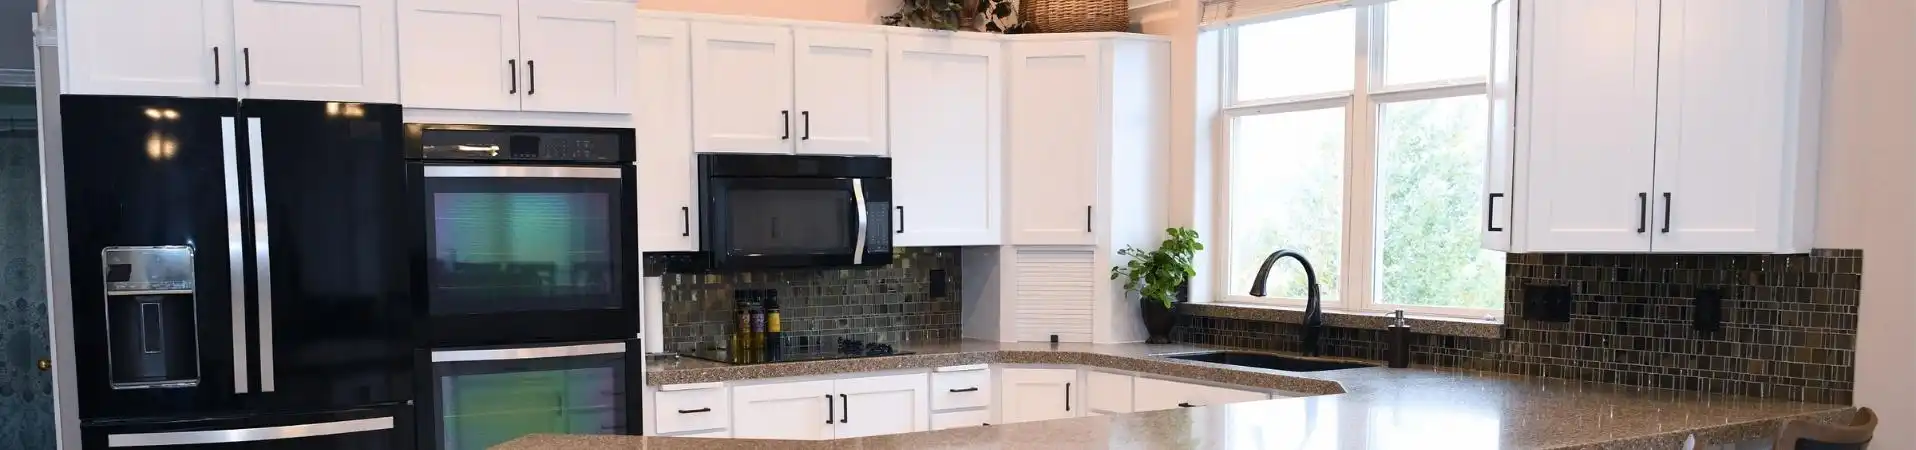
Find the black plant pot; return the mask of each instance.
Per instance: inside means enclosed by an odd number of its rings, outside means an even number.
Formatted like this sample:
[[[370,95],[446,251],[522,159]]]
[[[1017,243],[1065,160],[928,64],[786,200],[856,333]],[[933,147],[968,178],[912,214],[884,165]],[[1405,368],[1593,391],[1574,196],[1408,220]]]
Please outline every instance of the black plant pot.
[[[1149,335],[1146,342],[1150,344],[1167,344],[1172,342],[1171,336],[1176,323],[1176,316],[1174,308],[1168,308],[1161,302],[1141,296],[1141,302],[1140,309],[1143,321]]]

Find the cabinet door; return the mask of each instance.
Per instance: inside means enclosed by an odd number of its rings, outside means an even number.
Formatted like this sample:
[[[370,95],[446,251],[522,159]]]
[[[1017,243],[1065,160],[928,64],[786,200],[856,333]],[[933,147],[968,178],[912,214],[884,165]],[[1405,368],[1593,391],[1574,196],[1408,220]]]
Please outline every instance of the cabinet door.
[[[403,103],[408,107],[506,111],[519,111],[522,87],[517,75],[525,68],[519,56],[520,44],[517,0],[400,0],[398,16],[400,56],[400,84]]]
[[[1134,383],[1134,410],[1138,412],[1176,409],[1184,405],[1195,405],[1202,402],[1195,388],[1200,386],[1177,382],[1143,377],[1137,377]]]
[[[396,55],[398,47],[394,23],[396,12],[393,0],[234,0],[234,24],[240,52],[241,96],[247,98],[380,103],[398,103],[397,60]]]
[[[696,168],[691,141],[690,29],[688,22],[676,20],[640,19],[635,23],[637,67],[645,68],[632,73],[637,100],[632,110],[637,142],[639,197],[638,219],[640,249],[645,252],[698,251],[699,240],[693,222],[699,213],[694,178]]]
[[[796,43],[794,91],[798,113],[798,153],[836,155],[887,155],[887,68],[886,35],[873,31],[824,30],[799,28],[794,30]]]
[[[1074,417],[1078,415],[1072,390],[1077,379],[1077,371],[1073,369],[1035,369],[1017,368],[1004,370],[1000,373],[1001,395],[1000,406],[1001,420],[1006,423],[1038,421]]]
[[[836,380],[835,385],[839,398],[840,417],[835,427],[835,438],[849,438],[929,430],[928,376],[922,373],[916,374]]]
[[[1658,0],[1625,0],[1594,2],[1578,0],[1540,0],[1525,4],[1519,24],[1528,39],[1520,43],[1526,71],[1520,74],[1519,165],[1525,167],[1525,195],[1515,199],[1523,205],[1525,221],[1519,224],[1525,251],[1599,252],[1646,251],[1650,249],[1649,217],[1655,138]]]
[[[1001,172],[1002,88],[1001,44],[994,41],[894,35],[890,42],[890,104],[894,201],[894,245],[904,247],[998,245],[1003,242],[1000,225],[1003,217]]]
[[[1792,46],[1802,45],[1795,31],[1801,29],[1802,0],[1688,0],[1663,2],[1657,118],[1656,187],[1653,210],[1654,252],[1783,252],[1808,250],[1787,248],[1788,229],[1798,204],[1795,170],[1802,164],[1795,159],[1805,134],[1797,132],[1798,113],[1816,114],[1816,105],[1798,105],[1797,73]],[[1813,129],[1806,145],[1815,146]],[[1806,206],[1813,194],[1801,200]]]
[[[692,58],[694,121],[694,147],[697,152],[793,153],[793,127],[798,117],[792,107],[793,63],[791,30],[785,27],[706,23],[692,23]]]
[[[732,390],[733,437],[744,438],[812,440],[832,439],[837,418],[834,414],[838,411],[833,380],[784,383],[736,387]]]
[[[520,2],[521,54],[525,65],[523,73],[525,88],[521,107],[526,111],[629,114],[633,105],[631,90],[635,42],[633,38],[634,5],[626,2],[586,0],[526,0]]]
[[[1018,245],[1095,245],[1092,220],[1099,171],[1097,154],[1102,148],[1099,123],[1103,92],[1100,75],[1103,66],[1101,44],[1094,42],[1016,42],[1011,44],[1010,147],[1010,182],[1007,197],[1010,201],[1011,243]]]
[[[240,83],[233,77],[239,60],[238,49],[232,46],[227,6],[232,0],[144,0],[140,1],[72,1],[60,3],[64,80],[63,93],[73,94],[208,97],[233,94],[232,87]]]
[[[1093,371],[1087,371],[1086,376],[1086,383],[1090,393],[1086,397],[1084,405],[1087,410],[1093,412],[1101,411],[1119,413],[1128,413],[1133,411],[1133,385],[1135,376],[1115,374]]]
[[[1511,249],[1512,199],[1514,144],[1515,129],[1512,120],[1515,116],[1516,78],[1517,10],[1520,0],[1495,0],[1491,6],[1492,43],[1487,95],[1489,108],[1486,169],[1485,174],[1485,215],[1481,238],[1482,248],[1507,252]]]

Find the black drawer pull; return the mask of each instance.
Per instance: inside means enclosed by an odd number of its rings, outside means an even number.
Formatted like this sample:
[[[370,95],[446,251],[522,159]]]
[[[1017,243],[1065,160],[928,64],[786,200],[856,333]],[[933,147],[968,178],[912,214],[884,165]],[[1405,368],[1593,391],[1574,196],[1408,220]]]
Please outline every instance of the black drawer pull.
[[[954,393],[972,392],[979,391],[979,388],[975,387],[969,387],[971,388],[953,389],[949,389],[949,392]]]
[[[1671,223],[1672,205],[1673,201],[1671,192],[1666,192],[1662,194],[1665,205],[1664,216],[1664,223],[1661,229],[1661,233],[1669,233],[1671,228]]]
[[[839,421],[841,423],[849,423],[849,398],[844,394],[840,394],[840,404],[842,416]]]
[[[682,414],[703,413],[713,411],[708,407],[704,408],[689,410],[677,410],[678,413]]]
[[[1494,226],[1495,220],[1495,204],[1497,199],[1505,196],[1505,194],[1499,193],[1490,193],[1486,202],[1487,218],[1487,231],[1492,232],[1501,232],[1505,229]]]
[[[690,230],[689,207],[682,206],[681,209],[684,226],[681,237],[690,237]]]
[[[1189,403],[1180,403],[1176,406],[1178,406],[1182,408],[1188,408],[1195,407],[1198,405],[1194,405]]]
[[[1640,205],[1639,225],[1637,229],[1637,233],[1643,233],[1647,232],[1648,197],[1648,193],[1639,193],[1639,207]]]
[[[528,74],[528,89],[527,91],[528,95],[532,95],[536,93],[536,69],[535,62],[531,60],[527,60]]]
[[[220,71],[221,67],[220,60],[220,51],[218,47],[212,47],[214,70],[215,68],[214,77],[214,84],[217,85],[221,84],[221,76]]]
[[[832,395],[826,394],[824,396],[827,401],[827,405],[826,424],[834,424],[834,400]]]
[[[1067,382],[1065,385],[1064,394],[1065,392],[1065,411],[1071,411],[1071,397],[1070,393],[1071,389],[1071,383]]]
[[[509,59],[508,61],[510,81],[510,87],[508,93],[511,94],[516,94],[518,85],[516,59]]]

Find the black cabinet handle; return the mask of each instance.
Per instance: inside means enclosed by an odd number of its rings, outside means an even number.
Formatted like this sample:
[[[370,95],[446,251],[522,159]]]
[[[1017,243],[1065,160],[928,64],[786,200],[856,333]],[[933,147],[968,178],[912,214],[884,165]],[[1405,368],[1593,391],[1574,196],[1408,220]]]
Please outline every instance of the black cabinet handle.
[[[221,67],[220,56],[220,51],[218,47],[212,47],[212,54],[215,71],[214,76],[215,74],[214,84],[217,85],[221,84],[221,76],[220,71]]]
[[[1189,408],[1197,406],[1189,403],[1182,403],[1182,402],[1177,405],[1178,406],[1182,408]]]
[[[781,139],[784,140],[789,140],[791,136],[791,119],[789,114],[789,110],[782,110],[781,114],[784,130]]]
[[[1085,225],[1086,223],[1085,232],[1092,232],[1092,224],[1093,220],[1092,218],[1093,206],[1087,204],[1086,211],[1086,218]]]
[[[826,424],[835,424],[833,417],[834,405],[833,396],[829,394],[823,395],[827,401],[827,407]]]
[[[974,392],[980,389],[976,387],[969,387],[971,388],[953,389],[949,389],[949,392],[953,393]]]
[[[528,73],[528,87],[527,94],[532,96],[536,91],[536,70],[535,63],[532,59],[527,61]]]
[[[903,234],[905,231],[905,217],[904,208],[901,206],[896,206],[898,217],[899,226],[896,232],[898,234]]]
[[[810,140],[810,126],[809,111],[801,111],[801,116],[804,122],[802,131],[803,133],[801,140]]]
[[[690,233],[689,216],[689,207],[683,206],[681,208],[684,227],[681,236],[685,237],[689,237]]]
[[[1638,233],[1643,233],[1647,232],[1648,196],[1647,198],[1647,193],[1639,193],[1640,211]]]
[[[1501,232],[1505,229],[1494,226],[1495,220],[1495,200],[1504,197],[1506,194],[1498,193],[1488,194],[1487,207],[1487,231],[1494,232]]]
[[[1065,411],[1071,411],[1071,398],[1070,393],[1071,387],[1071,383],[1067,382],[1065,385]]]
[[[250,64],[250,48],[242,48],[244,80],[243,79],[243,84],[249,87],[251,83]]]
[[[511,79],[510,86],[508,93],[511,94],[516,94],[518,85],[516,63],[516,59],[508,59],[509,73]]]
[[[1665,205],[1664,218],[1664,223],[1660,231],[1663,233],[1669,233],[1671,228],[1672,199],[1672,193],[1666,192],[1662,194]]]
[[[707,408],[702,408],[690,410],[677,410],[678,413],[683,414],[701,413],[710,412],[712,408],[706,407]]]
[[[849,402],[848,397],[844,394],[839,394],[840,400],[840,404],[842,415],[838,423],[849,423]]]

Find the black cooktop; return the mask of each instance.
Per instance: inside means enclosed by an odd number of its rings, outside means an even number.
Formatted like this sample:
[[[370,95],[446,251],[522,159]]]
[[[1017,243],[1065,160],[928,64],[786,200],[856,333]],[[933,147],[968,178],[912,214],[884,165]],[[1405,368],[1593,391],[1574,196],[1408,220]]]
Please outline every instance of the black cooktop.
[[[842,340],[837,349],[790,347],[733,349],[709,349],[692,352],[684,355],[694,358],[724,363],[742,365],[860,358],[903,355],[913,354],[913,352],[895,350],[892,345],[851,340]]]

